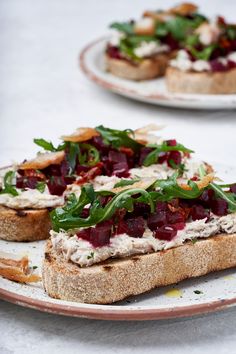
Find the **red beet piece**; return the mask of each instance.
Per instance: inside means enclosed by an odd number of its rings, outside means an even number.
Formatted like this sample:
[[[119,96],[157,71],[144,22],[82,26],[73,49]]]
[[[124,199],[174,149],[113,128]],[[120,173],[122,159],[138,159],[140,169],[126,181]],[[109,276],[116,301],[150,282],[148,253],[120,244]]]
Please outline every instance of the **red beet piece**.
[[[109,244],[112,230],[112,221],[105,221],[98,224],[97,224],[95,228],[91,228],[90,235],[90,243],[95,247],[101,247]]]
[[[167,222],[166,213],[165,211],[161,211],[150,215],[147,220],[147,224],[150,230],[153,231],[157,230],[157,228],[162,226],[166,224]]]
[[[193,206],[191,210],[191,216],[193,221],[202,219],[207,218],[211,217],[210,216],[210,212],[203,207],[204,206],[198,205],[193,205]]]
[[[212,212],[218,216],[222,216],[227,215],[228,211],[228,204],[225,200],[220,198],[216,198],[216,199],[211,201],[211,208]]]
[[[171,151],[169,154],[167,161],[168,164],[171,168],[172,166],[171,162],[172,164],[172,161],[175,165],[179,165],[180,164],[182,159],[181,157],[181,153],[178,151]]]
[[[157,239],[163,240],[170,241],[176,236],[177,232],[176,228],[172,225],[166,225],[157,229],[154,234]]]
[[[167,140],[166,142],[168,146],[176,146],[177,145],[177,141],[174,139],[169,139],[171,140]]]
[[[185,221],[184,215],[178,211],[174,212],[168,211],[167,214],[167,223],[170,224],[181,223]]]
[[[144,220],[140,215],[139,217],[131,218],[121,221],[118,225],[117,230],[117,234],[120,234],[125,233],[132,237],[142,238],[140,237],[142,237],[145,230],[145,225]]]
[[[47,184],[50,194],[55,195],[61,196],[65,190],[67,185],[63,177],[59,176],[52,176],[48,182]]]

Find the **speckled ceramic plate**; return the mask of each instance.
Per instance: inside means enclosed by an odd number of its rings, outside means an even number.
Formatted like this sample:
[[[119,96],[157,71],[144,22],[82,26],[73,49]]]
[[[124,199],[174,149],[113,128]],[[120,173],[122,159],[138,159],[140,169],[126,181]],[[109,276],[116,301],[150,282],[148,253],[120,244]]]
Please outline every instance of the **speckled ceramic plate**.
[[[159,79],[136,82],[119,78],[105,71],[104,59],[103,55],[105,46],[107,41],[107,38],[94,41],[81,51],[80,58],[80,64],[81,68],[88,78],[105,89],[124,96],[140,101],[165,106],[182,108],[203,109],[231,109],[236,108],[236,95],[208,95],[186,94],[172,94],[167,91],[164,79]]]
[[[13,303],[47,312],[71,316],[100,319],[113,320],[145,320],[184,317],[211,312],[227,308],[236,304],[236,269],[229,270],[213,273],[203,277],[187,280],[173,286],[169,286],[154,290],[146,294],[130,298],[127,300],[111,305],[93,305],[69,302],[50,298],[43,290],[42,284],[28,285],[19,284],[0,277],[0,298],[4,299]],[[44,241],[28,243],[21,243],[0,241],[0,249],[6,252],[10,252],[21,255],[27,254],[32,261],[32,266],[38,266],[37,270],[40,274],[43,255]],[[236,167],[229,167],[225,165],[214,164],[216,170],[219,171],[218,175],[226,182],[236,180]]]

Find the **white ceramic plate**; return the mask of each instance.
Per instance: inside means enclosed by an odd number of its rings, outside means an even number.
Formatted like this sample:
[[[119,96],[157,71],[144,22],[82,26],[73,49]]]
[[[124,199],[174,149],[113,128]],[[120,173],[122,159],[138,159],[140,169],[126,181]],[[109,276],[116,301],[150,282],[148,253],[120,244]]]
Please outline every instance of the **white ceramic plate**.
[[[0,298],[24,306],[41,310],[42,311],[72,316],[101,319],[118,320],[142,320],[172,318],[189,316],[197,314],[212,312],[232,306],[236,304],[236,269],[229,270],[213,273],[200,278],[187,280],[173,286],[169,286],[154,290],[146,294],[130,298],[127,300],[111,305],[95,305],[76,303],[53,299],[46,295],[40,283],[33,285],[24,285],[13,282],[6,279],[0,278]],[[44,241],[28,243],[21,243],[0,241],[0,249],[3,251],[23,255],[27,254],[32,261],[32,266],[38,266],[37,270],[40,274],[43,255]],[[229,167],[224,165],[214,164],[219,176],[227,182],[236,180],[236,167]]]
[[[88,78],[97,84],[106,89],[124,96],[140,101],[165,106],[182,108],[203,109],[231,109],[236,108],[236,95],[208,95],[186,94],[172,94],[167,91],[164,79],[158,79],[139,82],[135,82],[119,78],[105,71],[103,55],[105,46],[108,38],[104,38],[95,41],[82,50],[80,57],[80,64],[81,68]]]

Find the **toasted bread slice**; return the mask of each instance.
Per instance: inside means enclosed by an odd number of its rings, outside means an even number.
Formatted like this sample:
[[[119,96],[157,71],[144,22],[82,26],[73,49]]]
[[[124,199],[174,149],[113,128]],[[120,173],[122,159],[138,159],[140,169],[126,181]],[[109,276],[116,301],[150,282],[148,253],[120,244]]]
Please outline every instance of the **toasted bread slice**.
[[[168,63],[171,56],[169,53],[161,53],[152,58],[148,58],[143,60],[137,64],[129,62],[125,60],[118,59],[114,59],[105,54],[105,62],[106,70],[110,72],[114,75],[126,79],[138,81],[152,79],[163,76],[165,74]]]
[[[232,69],[224,72],[185,72],[173,67],[168,67],[166,74],[166,84],[169,91],[175,93],[203,94],[231,94],[236,93],[236,69]]]
[[[32,209],[16,210],[8,208],[9,207],[0,206],[0,239],[11,241],[31,241],[42,240],[48,238],[51,225],[49,214],[49,211],[46,209],[40,209],[34,210]]]
[[[45,289],[49,296],[59,299],[84,303],[107,304],[118,301],[133,295],[137,295],[158,287],[173,284],[184,279],[201,276],[211,272],[236,266],[236,234],[229,235],[225,234],[219,235],[200,240],[194,244],[190,241],[181,246],[158,252],[149,254],[133,256],[128,258],[107,260],[108,261],[85,268],[81,268],[71,262],[65,261],[63,257],[54,251],[50,240],[47,241],[44,264],[43,265],[43,284]]]

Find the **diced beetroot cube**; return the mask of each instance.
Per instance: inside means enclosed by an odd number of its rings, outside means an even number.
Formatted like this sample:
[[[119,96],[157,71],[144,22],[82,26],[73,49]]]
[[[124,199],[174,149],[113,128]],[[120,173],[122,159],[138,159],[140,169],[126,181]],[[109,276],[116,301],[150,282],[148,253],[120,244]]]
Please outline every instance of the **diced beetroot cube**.
[[[112,230],[112,221],[107,221],[103,222],[99,223],[101,224],[97,224],[95,228],[91,228],[90,237],[90,241],[94,247],[101,247],[110,243],[110,239]]]
[[[170,241],[177,235],[177,231],[175,227],[172,225],[166,225],[157,229],[154,234],[157,239],[163,240]]]
[[[177,145],[177,141],[174,139],[169,139],[171,140],[167,140],[166,142],[168,146],[176,146]]]
[[[150,230],[154,231],[159,227],[165,225],[167,222],[166,216],[166,212],[165,211],[161,211],[150,215],[147,220],[147,224]]]
[[[167,161],[168,164],[171,168],[172,166],[172,162],[176,165],[178,166],[181,162],[182,159],[181,154],[179,151],[171,151],[169,154]]]
[[[171,225],[172,226],[177,230],[183,230],[184,229],[186,224],[184,223],[186,222],[181,222]]]
[[[112,46],[108,46],[106,51],[108,56],[109,56],[114,59],[122,59],[122,56],[118,47]]]
[[[136,237],[138,238],[142,237],[145,230],[145,224],[144,219],[140,216],[138,217],[131,218],[124,220],[122,220],[119,224],[117,228],[117,234],[120,234],[125,233],[132,237]]]
[[[57,176],[52,176],[48,182],[47,184],[50,194],[55,195],[61,196],[65,190],[67,185],[66,184],[63,177]]]
[[[203,207],[204,206],[198,205],[193,205],[193,207],[191,209],[191,216],[193,221],[202,219],[207,218],[211,217],[210,216],[210,212]]]
[[[91,228],[88,228],[80,230],[77,234],[77,237],[90,242],[90,238]]]
[[[164,163],[167,159],[168,158],[168,154],[166,153],[161,152],[158,156],[158,163],[160,164]]]
[[[141,216],[145,218],[150,214],[150,206],[148,204],[140,202],[136,202],[134,205],[134,209],[132,214],[135,216]]]
[[[109,151],[108,157],[109,161],[113,164],[120,163],[127,163],[127,158],[125,154],[121,152],[115,151]]]
[[[156,204],[156,211],[158,212],[163,211],[167,211],[168,209],[168,204],[166,202],[158,201]]]
[[[225,65],[217,59],[212,60],[210,62],[211,70],[214,72],[223,72],[227,70],[227,65]]]
[[[149,147],[142,147],[140,150],[140,154],[138,163],[140,167],[142,164],[143,166],[143,163],[148,154],[153,151],[153,149]]]
[[[129,175],[129,168],[127,162],[119,162],[121,163],[117,163],[113,165],[113,172],[112,174],[117,176],[121,178],[122,177],[126,178],[129,177],[130,173]]]
[[[216,199],[211,201],[211,208],[212,212],[218,216],[222,216],[227,215],[228,211],[228,204],[225,200],[220,198],[216,198]]]
[[[210,189],[208,189],[204,191],[200,197],[199,200],[205,204],[205,205],[209,205],[210,202],[214,199],[215,195],[215,194],[214,190]]]
[[[178,211],[174,212],[168,211],[167,214],[167,222],[168,224],[172,224],[181,223],[185,221],[184,215]]]

